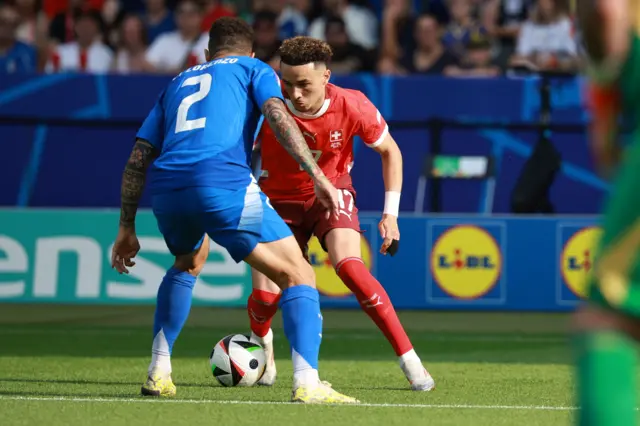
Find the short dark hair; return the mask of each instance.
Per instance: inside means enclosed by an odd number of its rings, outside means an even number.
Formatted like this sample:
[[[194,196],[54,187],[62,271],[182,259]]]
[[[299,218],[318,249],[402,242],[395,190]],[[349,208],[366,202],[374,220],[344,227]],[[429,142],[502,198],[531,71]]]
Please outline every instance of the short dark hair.
[[[298,36],[284,41],[281,46],[278,52],[282,63],[292,66],[304,65],[310,63],[323,63],[327,66],[330,62],[333,54],[331,47],[326,42],[313,38],[305,36]]]
[[[211,54],[222,51],[242,53],[249,53],[252,51],[254,35],[253,30],[249,24],[240,18],[232,17],[223,17],[218,19],[213,23],[209,32],[209,38],[208,48]]]

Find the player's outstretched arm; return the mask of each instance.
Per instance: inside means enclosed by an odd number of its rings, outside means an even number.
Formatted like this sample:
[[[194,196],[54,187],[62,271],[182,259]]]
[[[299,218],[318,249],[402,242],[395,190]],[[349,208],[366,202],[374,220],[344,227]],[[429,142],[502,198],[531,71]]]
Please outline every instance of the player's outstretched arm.
[[[141,139],[137,139],[126,165],[125,169],[123,173],[121,188],[121,205],[120,226],[128,228],[134,228],[138,206],[143,193],[148,168],[158,155],[157,149],[147,142]]]
[[[316,181],[324,177],[324,174],[314,159],[302,134],[293,118],[289,114],[283,101],[277,98],[271,98],[265,102],[262,108],[263,114],[273,131],[277,140],[313,179]]]

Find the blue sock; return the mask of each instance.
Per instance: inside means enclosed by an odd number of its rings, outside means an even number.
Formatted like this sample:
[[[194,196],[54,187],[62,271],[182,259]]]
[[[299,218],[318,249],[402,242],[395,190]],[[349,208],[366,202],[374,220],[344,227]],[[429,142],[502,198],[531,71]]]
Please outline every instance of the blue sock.
[[[158,367],[165,371],[171,371],[170,357],[174,343],[182,329],[189,315],[192,299],[192,291],[197,278],[192,275],[172,267],[167,272],[158,290],[153,332],[154,338],[152,352],[152,361],[149,368]]]
[[[319,295],[316,289],[306,285],[300,285],[284,289],[280,302],[285,334],[290,344],[294,367],[294,380],[297,374],[305,370],[314,371],[317,378],[318,360],[322,334],[322,319],[319,302]]]

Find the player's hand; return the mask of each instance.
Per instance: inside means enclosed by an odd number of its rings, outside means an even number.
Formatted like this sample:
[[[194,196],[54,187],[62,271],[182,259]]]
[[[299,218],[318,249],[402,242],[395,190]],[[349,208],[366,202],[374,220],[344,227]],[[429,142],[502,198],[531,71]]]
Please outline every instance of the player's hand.
[[[129,272],[128,268],[134,266],[135,262],[132,260],[137,254],[140,249],[140,245],[134,229],[126,227],[120,226],[118,234],[112,250],[111,261],[111,266],[117,270],[121,274],[128,274]]]
[[[397,219],[397,217],[392,215],[384,214],[381,220],[378,225],[381,237],[383,238],[383,242],[380,249],[380,254],[386,255],[388,249],[394,240],[400,240],[400,234]]]
[[[321,178],[316,180],[314,188],[316,197],[327,210],[327,219],[333,214],[336,218],[339,217],[339,200],[338,191],[325,175]]]

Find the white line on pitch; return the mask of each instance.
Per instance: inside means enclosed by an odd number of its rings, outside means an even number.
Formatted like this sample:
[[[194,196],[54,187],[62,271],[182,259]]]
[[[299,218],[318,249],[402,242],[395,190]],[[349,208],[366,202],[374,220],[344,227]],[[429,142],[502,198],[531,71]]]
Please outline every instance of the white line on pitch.
[[[230,405],[301,405],[297,403],[272,401],[215,400],[164,399],[134,398],[100,398],[78,397],[43,397],[11,395],[0,395],[0,400],[27,401],[77,402],[96,403],[165,403],[188,404],[207,404]],[[571,411],[576,410],[576,407],[566,406],[510,405],[483,405],[461,404],[409,404],[375,403],[362,403],[353,405],[340,405],[346,407],[402,408],[433,409],[508,410],[555,411]]]

